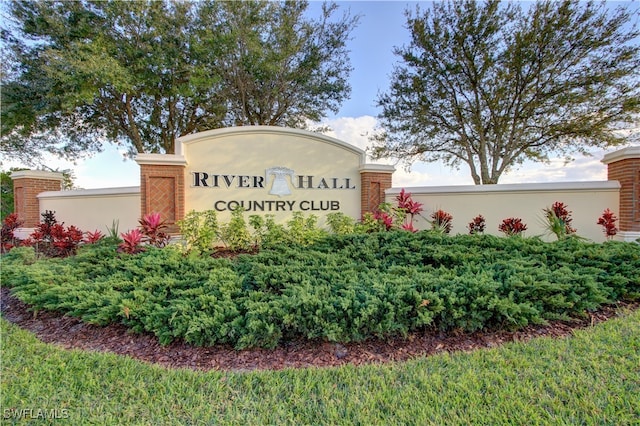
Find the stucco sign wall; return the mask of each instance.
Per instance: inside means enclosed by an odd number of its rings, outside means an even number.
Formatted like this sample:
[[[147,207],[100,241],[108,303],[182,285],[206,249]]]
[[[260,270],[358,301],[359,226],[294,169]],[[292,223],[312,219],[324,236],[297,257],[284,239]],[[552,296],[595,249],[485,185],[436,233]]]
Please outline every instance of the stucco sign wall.
[[[342,212],[355,218],[361,215],[361,184],[360,173],[365,160],[365,153],[360,149],[337,139],[302,130],[263,126],[247,126],[234,128],[214,130],[187,136],[178,139],[186,165],[184,186],[186,211],[194,210],[199,211],[213,209],[223,218],[239,206],[250,214],[272,214],[279,220],[285,220],[291,217],[291,212],[297,211],[322,217],[331,212]]]

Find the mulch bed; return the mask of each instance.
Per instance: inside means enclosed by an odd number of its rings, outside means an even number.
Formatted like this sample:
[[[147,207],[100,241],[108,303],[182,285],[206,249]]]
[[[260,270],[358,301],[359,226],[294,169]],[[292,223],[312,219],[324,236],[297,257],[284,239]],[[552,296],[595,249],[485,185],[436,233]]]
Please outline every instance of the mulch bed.
[[[587,328],[617,316],[622,309],[638,309],[640,303],[621,302],[589,314],[589,318],[577,319],[571,322],[555,321],[545,326],[530,326],[515,332],[506,331],[442,334],[435,331],[427,331],[410,334],[407,338],[374,339],[363,342],[338,344],[328,342],[303,340],[288,342],[275,349],[255,349],[236,351],[231,346],[197,347],[178,340],[167,346],[160,345],[156,337],[150,334],[132,334],[124,326],[115,324],[103,327],[86,324],[77,319],[54,312],[39,311],[36,315],[23,303],[11,295],[7,288],[1,288],[0,308],[3,318],[33,333],[42,341],[67,349],[76,348],[90,351],[109,352],[172,368],[186,368],[196,370],[224,370],[228,371],[277,370],[288,368],[329,367],[348,364],[359,365],[408,360],[444,352],[470,351],[482,348],[492,348],[507,342],[524,341],[543,336],[562,337],[571,335],[573,330]]]

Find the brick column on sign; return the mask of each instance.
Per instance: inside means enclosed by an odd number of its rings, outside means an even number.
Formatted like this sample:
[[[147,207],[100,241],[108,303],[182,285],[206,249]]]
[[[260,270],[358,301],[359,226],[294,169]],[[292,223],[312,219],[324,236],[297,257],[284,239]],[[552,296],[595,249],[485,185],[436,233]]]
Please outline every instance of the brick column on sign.
[[[25,170],[12,172],[11,177],[13,181],[14,199],[14,212],[23,223],[23,228],[35,228],[40,222],[40,209],[38,195],[43,192],[52,191],[59,191],[62,189],[63,173],[43,171]]]
[[[140,217],[152,213],[160,213],[162,219],[168,225],[169,233],[179,233],[177,221],[183,219],[185,214],[185,172],[186,162],[182,156],[155,154],[141,154],[136,157],[136,161],[140,166],[140,183],[141,205]]]
[[[395,170],[394,166],[373,164],[365,164],[360,168],[361,184],[361,215],[370,212],[376,211],[379,205],[385,201],[385,190],[392,188],[392,175]]]
[[[617,180],[620,184],[620,199],[618,209],[618,227],[621,234],[627,233],[632,234],[640,234],[640,147],[636,146],[623,149],[606,155],[602,161],[608,168],[608,180]]]

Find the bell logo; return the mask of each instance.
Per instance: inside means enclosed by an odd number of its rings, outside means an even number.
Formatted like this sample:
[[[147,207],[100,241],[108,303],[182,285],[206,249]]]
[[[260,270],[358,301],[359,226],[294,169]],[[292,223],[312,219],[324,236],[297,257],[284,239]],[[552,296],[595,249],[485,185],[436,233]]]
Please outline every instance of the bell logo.
[[[265,170],[265,178],[268,185],[270,175],[274,177],[272,185],[269,194],[272,195],[282,196],[291,195],[291,190],[288,182],[285,176],[289,176],[291,181],[294,176],[294,170],[284,167],[272,167]]]

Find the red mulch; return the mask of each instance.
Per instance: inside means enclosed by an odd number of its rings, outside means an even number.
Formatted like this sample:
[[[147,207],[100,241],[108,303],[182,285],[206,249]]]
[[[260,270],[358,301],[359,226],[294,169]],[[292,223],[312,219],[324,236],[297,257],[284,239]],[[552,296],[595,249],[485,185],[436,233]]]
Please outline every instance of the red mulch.
[[[55,344],[65,349],[76,348],[93,351],[110,352],[171,368],[187,368],[197,370],[213,370],[246,371],[267,369],[276,370],[287,368],[328,367],[349,364],[358,365],[406,360],[444,352],[465,351],[495,347],[507,342],[524,341],[543,336],[561,337],[571,335],[573,330],[587,328],[618,315],[622,308],[638,309],[640,303],[620,303],[589,314],[588,318],[568,322],[556,321],[544,326],[530,326],[515,332],[508,331],[443,334],[434,331],[414,332],[406,338],[395,338],[386,340],[374,339],[363,342],[338,344],[320,341],[292,341],[274,349],[255,349],[236,351],[231,346],[197,347],[178,341],[166,346],[161,346],[152,334],[131,334],[123,325],[111,325],[103,327],[86,324],[77,319],[54,312],[39,311],[36,316],[25,304],[11,296],[8,289],[2,287],[0,303],[3,318],[33,333],[42,341]]]

